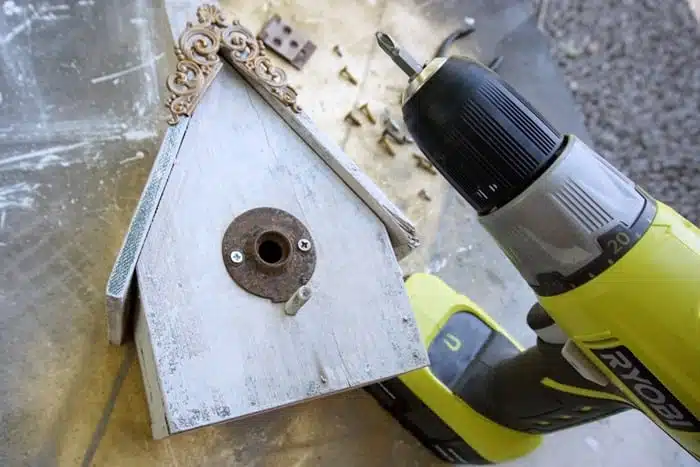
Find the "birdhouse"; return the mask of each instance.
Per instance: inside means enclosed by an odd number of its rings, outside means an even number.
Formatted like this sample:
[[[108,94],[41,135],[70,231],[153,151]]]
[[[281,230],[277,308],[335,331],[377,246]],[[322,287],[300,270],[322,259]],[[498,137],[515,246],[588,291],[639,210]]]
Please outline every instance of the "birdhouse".
[[[404,288],[398,260],[418,244],[411,223],[331,140],[321,134],[298,104],[296,90],[287,82],[284,71],[274,65],[252,33],[210,4],[191,9],[193,23],[178,22],[170,10],[171,27],[176,38],[177,67],[168,78],[170,122],[106,288],[110,342],[118,345],[134,336],[151,414],[153,436],[158,438],[359,387],[423,367],[429,363]]]

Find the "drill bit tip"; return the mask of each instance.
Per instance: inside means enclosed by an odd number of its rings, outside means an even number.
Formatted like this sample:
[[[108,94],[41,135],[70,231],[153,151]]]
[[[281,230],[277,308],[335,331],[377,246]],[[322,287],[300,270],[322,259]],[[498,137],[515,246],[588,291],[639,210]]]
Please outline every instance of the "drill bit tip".
[[[397,44],[392,37],[385,33],[377,30],[375,36],[380,47],[409,77],[412,77],[419,73],[424,68],[414,58]]]

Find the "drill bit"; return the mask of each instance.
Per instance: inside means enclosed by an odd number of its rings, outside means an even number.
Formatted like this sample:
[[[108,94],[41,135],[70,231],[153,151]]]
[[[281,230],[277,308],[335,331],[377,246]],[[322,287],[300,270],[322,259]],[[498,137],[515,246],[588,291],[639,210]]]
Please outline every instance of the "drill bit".
[[[401,69],[403,71],[411,78],[420,72],[424,68],[413,57],[399,46],[388,34],[378,31],[375,36],[380,47]]]

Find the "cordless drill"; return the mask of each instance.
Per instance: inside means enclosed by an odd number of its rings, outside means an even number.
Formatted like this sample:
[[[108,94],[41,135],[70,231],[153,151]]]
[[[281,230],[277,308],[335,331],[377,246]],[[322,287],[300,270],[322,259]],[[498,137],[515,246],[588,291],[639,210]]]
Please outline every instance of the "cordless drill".
[[[527,454],[538,446],[541,435],[602,418],[630,408],[639,409],[697,459],[700,455],[700,230],[667,206],[657,201],[573,135],[563,135],[496,74],[475,60],[456,57],[434,59],[423,67],[386,34],[378,32],[378,44],[410,78],[403,99],[403,118],[415,141],[438,170],[477,212],[479,220],[539,298],[527,314],[527,322],[537,335],[537,345],[525,350],[474,303],[433,276],[414,273],[405,283],[431,363],[429,367],[370,387],[368,391],[399,421],[439,457],[450,462],[489,463],[505,461]]]

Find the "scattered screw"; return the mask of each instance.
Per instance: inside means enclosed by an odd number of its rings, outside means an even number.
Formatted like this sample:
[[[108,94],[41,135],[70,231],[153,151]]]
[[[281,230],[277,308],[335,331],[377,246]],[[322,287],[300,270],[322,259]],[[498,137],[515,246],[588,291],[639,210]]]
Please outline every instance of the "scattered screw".
[[[430,161],[423,156],[417,153],[411,154],[416,161],[416,166],[421,169],[431,174],[436,175],[437,171]]]
[[[387,113],[383,119],[383,124],[385,128],[385,133],[388,133],[398,144],[402,144],[413,143],[413,139],[405,132],[401,128],[397,122]]]
[[[422,189],[418,192],[418,196],[422,199],[429,202],[432,198],[429,196],[425,189]]]
[[[344,118],[344,120],[354,126],[361,126],[361,122],[356,116],[353,111],[349,111]]]
[[[402,320],[404,323],[408,323],[410,320],[411,319],[407,316],[403,316],[402,319]]]
[[[323,374],[320,375],[320,380],[322,384],[326,384],[327,382],[327,377]]]
[[[394,149],[386,138],[386,132],[384,132],[378,141],[378,144],[384,149],[387,154],[393,157],[397,154],[396,153]]]
[[[342,50],[339,45],[337,45],[337,44],[333,46],[332,51],[339,57],[343,57],[343,53]]]
[[[244,257],[243,253],[237,250],[235,250],[230,253],[230,258],[233,263],[238,264],[242,263],[244,259]]]
[[[297,289],[294,293],[285,304],[284,309],[285,314],[292,316],[296,315],[302,306],[310,299],[312,295],[312,289],[308,286],[304,285]]]
[[[358,84],[358,81],[354,75],[348,70],[347,66],[344,66],[339,72],[340,77],[345,79],[351,83],[351,84],[356,85]]]
[[[396,132],[389,129],[385,129],[383,134],[390,136],[396,143],[401,145],[414,142],[411,138],[401,132],[402,131]]]
[[[397,122],[387,114],[384,119],[383,122],[384,125],[386,130],[397,133],[400,133],[401,130]]]
[[[376,124],[376,119],[374,115],[371,111],[369,107],[368,103],[363,103],[359,108],[359,109],[366,117],[372,124]]]
[[[303,238],[298,241],[297,246],[300,251],[304,252],[308,252],[311,248],[311,242],[307,239]]]

